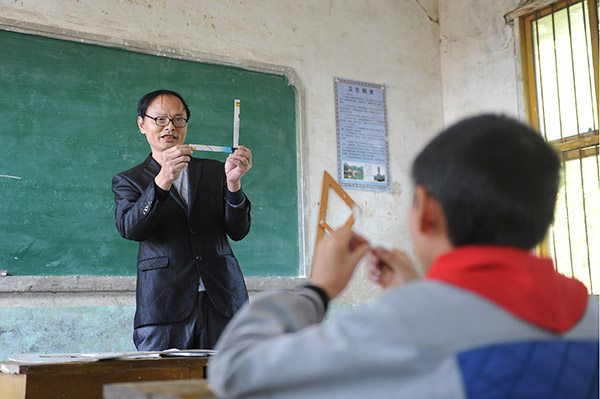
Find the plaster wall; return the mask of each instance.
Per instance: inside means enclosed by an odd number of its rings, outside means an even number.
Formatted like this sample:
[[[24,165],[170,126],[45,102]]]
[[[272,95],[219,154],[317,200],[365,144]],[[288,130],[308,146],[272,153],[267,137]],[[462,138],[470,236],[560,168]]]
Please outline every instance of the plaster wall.
[[[302,146],[299,150],[301,169],[300,182],[304,199],[302,223],[305,228],[305,264],[310,265],[315,237],[323,170],[335,175],[337,169],[333,82],[334,77],[386,84],[392,192],[347,190],[364,212],[364,222],[360,229],[374,244],[383,243],[413,252],[409,236],[404,226],[411,195],[408,171],[413,156],[443,125],[442,71],[440,66],[438,0],[252,0],[203,0],[194,2],[181,0],[0,0],[0,16],[5,27],[58,36],[79,32],[84,36],[109,38],[113,45],[126,47],[133,43],[142,43],[150,47],[176,49],[180,53],[204,53],[207,59],[215,59],[243,66],[261,63],[295,71],[301,92]],[[1,304],[0,341],[16,343],[12,320],[22,319],[28,331],[60,331],[66,342],[74,338],[63,335],[66,330],[77,330],[71,320],[90,325],[89,332],[109,326],[125,331],[128,343],[131,331],[122,317],[131,317],[132,296],[118,294],[115,304],[123,310],[116,312],[111,297],[100,302],[98,307],[89,306],[94,295],[71,295],[65,300],[54,299],[59,293],[5,295],[0,301],[18,301],[11,306]],[[363,302],[380,291],[364,278],[364,270],[361,265],[347,290],[338,299],[338,304],[353,304]],[[12,353],[43,347],[24,345],[7,348]],[[63,351],[61,346],[47,345],[42,348],[48,352]],[[119,350],[113,347],[90,347],[86,350]],[[68,319],[59,307],[69,306],[67,314],[76,314]],[[347,215],[332,215],[333,219],[343,221]],[[34,335],[34,340],[44,340],[43,335]],[[48,319],[43,315],[58,315]]]
[[[295,69],[304,90],[303,116],[304,128],[304,146],[300,149],[304,171],[302,182],[305,188],[306,204],[302,217],[306,224],[307,265],[312,255],[320,197],[322,173],[327,169],[333,176],[337,171],[333,84],[333,77],[339,77],[386,84],[388,91],[389,146],[393,192],[389,193],[349,190],[352,197],[365,211],[365,234],[375,242],[386,242],[410,250],[411,244],[403,225],[410,200],[410,184],[407,173],[413,154],[443,125],[441,72],[438,42],[439,32],[436,0],[405,1],[387,0],[330,0],[282,1],[278,0],[236,1],[207,0],[195,2],[180,0],[161,1],[79,0],[0,0],[0,15],[21,24],[38,24],[56,32],[65,29],[112,37],[116,43],[126,45],[130,41],[211,54],[242,65],[256,61]],[[369,283],[364,287],[356,283],[345,301],[358,302],[372,296],[373,290]]]
[[[524,120],[525,116],[524,110],[518,26],[513,23],[507,23],[504,16],[517,8],[520,0],[456,0],[448,1],[440,0],[439,4],[440,24],[440,49],[442,70],[444,120],[446,124],[450,124],[464,117],[474,114],[488,112],[501,113]]]
[[[394,190],[390,193],[348,190],[353,199],[364,209],[365,219],[360,230],[375,244],[392,245],[413,252],[409,237],[404,225],[410,199],[409,165],[414,155],[437,131],[463,117],[482,112],[500,112],[524,119],[518,28],[503,17],[519,6],[542,1],[523,0],[300,0],[204,0],[192,2],[176,0],[0,0],[0,17],[15,29],[37,27],[46,34],[60,35],[64,31],[108,37],[119,47],[141,42],[153,47],[177,49],[181,52],[205,53],[208,57],[244,66],[262,63],[295,70],[302,95],[301,107],[303,146],[299,150],[305,199],[303,223],[306,227],[305,248],[307,265],[312,259],[323,169],[335,174],[337,168],[333,86],[333,77],[387,84],[391,174]],[[0,339],[4,348],[0,361],[10,353],[40,351],[52,352],[129,350],[134,296],[129,282],[123,292],[20,292],[0,294]],[[362,302],[379,293],[378,289],[365,280],[362,266],[337,302],[341,306]],[[98,330],[112,330],[98,342],[90,342]],[[344,209],[335,199],[330,199],[331,209]],[[342,213],[330,217],[341,222],[349,215]],[[267,284],[270,289],[280,285],[276,282]]]

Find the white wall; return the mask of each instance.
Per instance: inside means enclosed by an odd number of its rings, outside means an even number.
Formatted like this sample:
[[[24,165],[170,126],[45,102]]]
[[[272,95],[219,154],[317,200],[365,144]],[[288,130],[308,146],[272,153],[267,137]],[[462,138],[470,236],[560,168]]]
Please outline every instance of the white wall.
[[[294,70],[299,78],[303,99],[304,146],[302,150],[303,183],[306,188],[304,218],[307,236],[305,241],[308,260],[312,259],[323,169],[335,174],[337,168],[333,84],[333,76],[386,84],[389,117],[392,193],[347,190],[364,210],[366,222],[362,229],[373,243],[383,243],[413,251],[404,220],[410,201],[409,165],[415,154],[442,127],[471,114],[483,112],[501,112],[524,119],[518,33],[512,24],[506,24],[504,16],[519,4],[547,3],[547,0],[438,0],[396,0],[47,0],[0,0],[0,24],[12,28],[38,29],[58,35],[64,30],[81,32],[84,36],[110,37],[117,46],[140,42],[155,48],[162,46],[239,64],[265,63]],[[0,353],[0,359],[19,352],[122,351],[130,349],[131,319],[133,312],[133,292],[130,287],[123,298],[97,288],[98,280],[91,281],[92,288],[78,282],[73,292],[59,300],[54,293],[29,293],[29,284],[22,291],[4,293],[0,279],[0,323],[0,341],[8,344]],[[338,301],[344,303],[362,302],[380,291],[363,276],[364,270],[360,267],[349,287]],[[94,334],[107,326],[111,329],[100,347],[91,347],[88,329]],[[16,319],[29,328],[22,331],[13,329]],[[330,199],[334,209],[343,209],[341,202]],[[265,281],[251,282],[250,286],[263,287]],[[266,284],[271,288],[281,284],[276,281]],[[40,284],[42,290],[55,285]],[[344,221],[347,213],[336,218]]]
[[[443,126],[443,99],[454,103],[456,84],[447,83],[444,97],[442,91],[437,0],[236,0],[169,0],[0,0],[0,16],[13,27],[33,28],[61,35],[62,29],[111,38],[118,45],[138,42],[196,53],[200,52],[243,65],[260,62],[294,69],[303,87],[304,146],[301,150],[304,169],[303,183],[306,188],[304,217],[306,229],[306,250],[309,261],[312,255],[321,190],[322,172],[327,169],[333,176],[337,171],[333,78],[338,77],[386,84],[392,183],[393,191],[389,193],[354,190],[347,191],[364,210],[366,235],[375,243],[388,243],[407,250],[413,250],[404,223],[410,199],[409,165],[415,153]],[[341,300],[350,303],[363,301],[379,291],[370,283],[363,280],[361,269]],[[456,71],[447,78],[455,80]]]
[[[440,26],[440,44],[443,86],[444,120],[448,124],[475,113],[490,112],[502,113],[524,120],[522,77],[518,31],[518,27],[506,23],[504,16],[518,6],[520,0],[439,0]]]

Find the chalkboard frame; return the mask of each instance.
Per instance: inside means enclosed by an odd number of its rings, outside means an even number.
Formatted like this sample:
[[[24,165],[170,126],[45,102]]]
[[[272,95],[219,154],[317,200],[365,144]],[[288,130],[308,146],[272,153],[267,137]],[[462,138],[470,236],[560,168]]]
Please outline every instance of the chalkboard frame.
[[[184,48],[176,48],[139,41],[125,39],[33,23],[26,22],[0,17],[0,30],[46,37],[56,39],[101,46],[145,54],[195,62],[240,68],[245,70],[285,76],[291,86],[295,87],[296,113],[297,182],[298,186],[298,244],[299,248],[298,271],[297,277],[281,278],[285,280],[298,278],[303,279],[308,275],[309,257],[306,250],[307,246],[307,233],[308,222],[304,216],[307,202],[307,196],[305,187],[306,167],[304,160],[306,158],[304,142],[306,136],[304,118],[304,87],[293,67],[276,65],[212,54]],[[65,291],[69,291],[69,287],[65,287]],[[63,276],[67,279],[73,276]],[[34,279],[38,276],[30,276]],[[56,276],[58,280],[62,276]],[[110,276],[98,277],[105,278]]]

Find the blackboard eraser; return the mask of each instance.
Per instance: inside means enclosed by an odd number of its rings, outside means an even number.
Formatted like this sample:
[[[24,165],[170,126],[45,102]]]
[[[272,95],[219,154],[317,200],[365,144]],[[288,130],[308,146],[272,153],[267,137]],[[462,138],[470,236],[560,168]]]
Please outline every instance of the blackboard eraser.
[[[0,270],[0,277],[3,276],[7,276],[8,274],[7,270]]]

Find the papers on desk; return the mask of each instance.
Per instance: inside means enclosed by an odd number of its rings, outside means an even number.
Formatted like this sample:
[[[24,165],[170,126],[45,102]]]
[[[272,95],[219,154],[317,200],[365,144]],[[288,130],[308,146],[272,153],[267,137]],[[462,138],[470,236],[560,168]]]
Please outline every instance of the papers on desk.
[[[203,357],[210,356],[216,354],[216,350],[196,349],[181,350],[177,349],[171,349],[159,352],[161,357]]]
[[[83,362],[106,360],[129,360],[155,358],[168,357],[202,357],[211,356],[217,352],[213,350],[197,349],[180,350],[178,349],[169,349],[164,351],[142,352],[114,352],[92,353],[78,353],[56,354],[15,354],[10,356],[9,359],[11,361],[27,363],[60,363]]]

